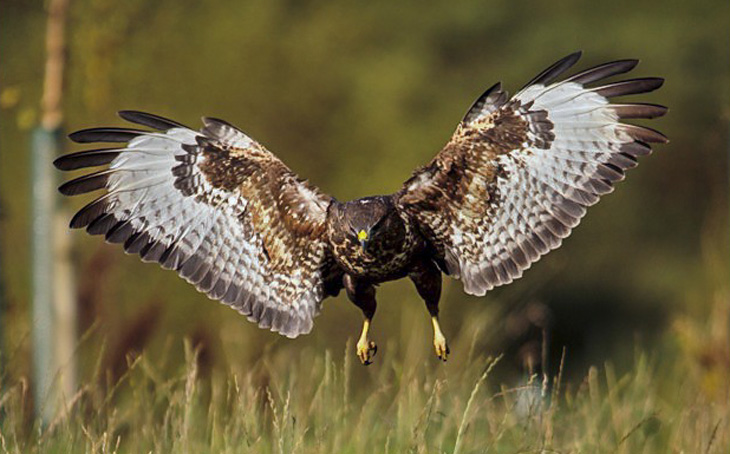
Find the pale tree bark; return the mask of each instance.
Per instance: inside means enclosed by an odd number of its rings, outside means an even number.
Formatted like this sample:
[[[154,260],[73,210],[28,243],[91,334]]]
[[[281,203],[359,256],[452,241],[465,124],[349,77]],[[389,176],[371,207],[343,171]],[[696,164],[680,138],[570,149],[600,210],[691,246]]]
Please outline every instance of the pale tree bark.
[[[62,104],[66,58],[66,40],[65,31],[70,0],[49,0],[46,41],[46,59],[43,92],[41,103],[41,125],[34,131],[33,144],[33,329],[34,355],[34,397],[36,413],[46,423],[56,416],[58,410],[65,408],[64,401],[73,397],[76,386],[76,372],[74,351],[76,346],[76,300],[73,270],[70,258],[71,246],[71,237],[66,225],[68,214],[57,208],[56,177],[51,163],[61,149],[61,127],[63,120]]]

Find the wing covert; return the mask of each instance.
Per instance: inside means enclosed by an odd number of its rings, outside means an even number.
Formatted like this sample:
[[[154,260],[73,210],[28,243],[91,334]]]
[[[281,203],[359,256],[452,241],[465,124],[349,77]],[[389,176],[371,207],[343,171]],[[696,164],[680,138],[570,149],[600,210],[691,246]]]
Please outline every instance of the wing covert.
[[[666,142],[666,137],[651,129],[619,122],[626,118],[654,118],[665,114],[666,107],[648,104],[611,104],[608,98],[651,91],[661,86],[662,80],[657,78],[634,79],[593,87],[588,84],[634,69],[637,60],[616,61],[597,66],[555,83],[550,83],[575,64],[581,54],[577,53],[564,58],[541,73],[516,95],[510,99],[497,83],[474,103],[447,144],[428,165],[416,171],[398,194],[399,207],[413,218],[441,256],[450,275],[462,279],[466,293],[482,295],[494,287],[512,282],[544,254],[558,247],[578,224],[589,206],[596,204],[601,196],[612,191],[614,183],[624,178],[624,171],[637,165],[637,157],[651,152],[648,142]]]

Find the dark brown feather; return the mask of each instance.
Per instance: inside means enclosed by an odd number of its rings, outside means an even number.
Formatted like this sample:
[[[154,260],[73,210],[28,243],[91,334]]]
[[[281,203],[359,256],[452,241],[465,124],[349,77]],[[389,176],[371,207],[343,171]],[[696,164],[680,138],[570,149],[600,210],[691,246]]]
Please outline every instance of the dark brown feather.
[[[86,193],[101,189],[106,186],[110,174],[114,172],[114,170],[104,170],[79,177],[62,184],[58,189],[60,193],[68,196]]]
[[[567,56],[556,62],[529,81],[523,88],[538,84],[547,85],[566,71],[576,64],[581,57],[582,53],[580,50]]]
[[[566,79],[565,82],[573,82],[585,85],[610,77],[631,71],[640,61],[633,59],[628,60],[621,60],[607,63],[582,71]]]
[[[93,220],[87,227],[87,232],[92,235],[100,235],[104,234],[117,224],[119,222],[113,214],[103,214],[103,215]]]
[[[626,124],[622,124],[620,127],[632,136],[636,140],[647,143],[668,143],[668,138],[662,133],[651,128],[641,126]]]
[[[628,95],[644,93],[653,91],[659,88],[663,85],[664,79],[660,78],[642,78],[636,79],[622,81],[606,85],[600,87],[592,88],[591,90],[596,93],[607,98]]]
[[[72,218],[70,222],[70,228],[84,228],[95,219],[104,214],[107,207],[107,196],[103,196],[91,202],[79,210]]]
[[[157,115],[131,110],[123,110],[118,112],[118,114],[121,118],[133,123],[152,128],[157,130],[164,131],[173,128],[184,128],[189,129],[186,126],[174,121]]]
[[[69,134],[68,138],[75,142],[80,143],[107,142],[127,142],[140,135],[146,133],[146,131],[128,128],[102,127],[100,128],[91,128],[82,130]]]
[[[641,103],[636,103],[634,104],[617,104],[611,105],[611,110],[615,112],[620,119],[630,119],[643,118],[650,119],[660,117],[666,114],[668,110],[666,107],[660,105]]]
[[[75,170],[88,167],[92,167],[104,165],[111,163],[124,149],[116,148],[105,148],[101,149],[88,150],[67,154],[56,159],[53,164],[57,169],[66,171]]]

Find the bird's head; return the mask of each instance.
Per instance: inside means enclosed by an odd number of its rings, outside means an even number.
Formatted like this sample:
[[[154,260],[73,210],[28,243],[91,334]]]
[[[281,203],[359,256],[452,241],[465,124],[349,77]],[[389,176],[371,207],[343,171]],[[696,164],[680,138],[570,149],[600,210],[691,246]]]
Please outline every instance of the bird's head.
[[[350,202],[345,205],[345,209],[346,225],[348,230],[347,234],[355,241],[360,244],[363,251],[367,252],[373,245],[378,244],[391,224],[393,216],[397,217],[397,214],[390,200],[383,197],[369,197]]]

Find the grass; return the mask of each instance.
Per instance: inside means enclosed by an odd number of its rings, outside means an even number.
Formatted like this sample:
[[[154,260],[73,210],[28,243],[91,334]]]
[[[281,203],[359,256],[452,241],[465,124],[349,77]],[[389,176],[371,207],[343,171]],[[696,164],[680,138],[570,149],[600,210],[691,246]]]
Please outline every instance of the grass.
[[[166,343],[161,351],[153,349],[127,357],[127,367],[117,376],[104,365],[107,347],[91,330],[80,341],[79,350],[90,360],[79,391],[63,398],[58,415],[43,425],[34,416],[29,380],[6,372],[0,379],[0,453],[406,453],[541,453],[648,453],[727,454],[730,450],[730,301],[725,290],[718,290],[701,311],[674,314],[664,334],[647,346],[637,346],[628,364],[595,364],[582,373],[576,370],[565,351],[554,375],[526,374],[514,377],[513,357],[483,353],[476,340],[485,337],[481,327],[495,325],[488,313],[472,317],[452,336],[452,359],[444,365],[423,349],[426,334],[414,323],[410,333],[403,329],[396,345],[387,343],[371,367],[359,365],[351,342],[337,350],[319,350],[316,343],[287,343],[284,349],[269,348],[223,331],[225,366],[216,365],[191,341]],[[257,360],[242,361],[244,350],[257,350]]]
[[[354,362],[351,344],[344,355],[309,351],[283,364],[265,355],[253,369],[242,374],[229,371],[202,372],[198,353],[188,342],[184,344],[186,363],[171,374],[168,367],[145,354],[130,358],[127,372],[114,383],[104,380],[100,367],[76,395],[66,398],[61,414],[43,428],[31,415],[27,381],[21,380],[4,386],[0,394],[0,451],[4,453],[124,453],[404,453],[727,453],[730,443],[728,427],[730,412],[728,370],[722,349],[716,365],[698,357],[695,350],[678,348],[671,356],[658,359],[638,351],[628,372],[619,375],[611,364],[591,368],[582,380],[566,381],[561,372],[553,377],[527,375],[519,384],[503,385],[495,378],[500,368],[500,357],[476,357],[462,367],[445,369],[432,360],[406,366],[386,356],[378,367],[365,368]],[[667,340],[694,335],[697,344],[713,345],[727,341],[727,327],[717,334],[717,319],[728,316],[725,304],[702,326],[679,321]]]

